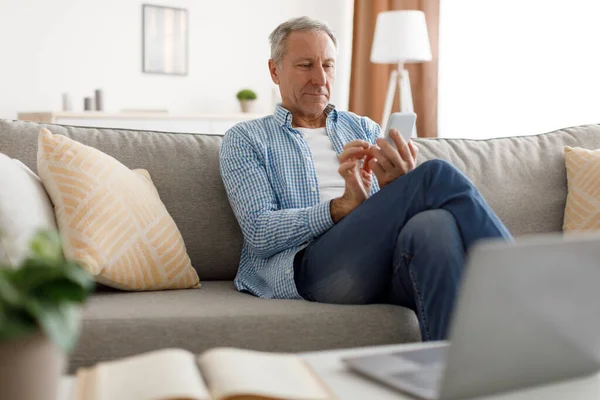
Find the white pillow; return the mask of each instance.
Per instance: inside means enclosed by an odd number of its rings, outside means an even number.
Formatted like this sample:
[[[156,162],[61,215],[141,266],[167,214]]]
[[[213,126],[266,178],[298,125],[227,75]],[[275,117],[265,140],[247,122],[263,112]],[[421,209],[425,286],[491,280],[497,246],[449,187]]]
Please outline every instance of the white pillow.
[[[40,229],[57,230],[54,211],[51,201],[40,180],[28,167],[18,160],[12,159],[4,154],[0,153],[0,265],[17,267],[29,252],[29,246],[32,236]]]

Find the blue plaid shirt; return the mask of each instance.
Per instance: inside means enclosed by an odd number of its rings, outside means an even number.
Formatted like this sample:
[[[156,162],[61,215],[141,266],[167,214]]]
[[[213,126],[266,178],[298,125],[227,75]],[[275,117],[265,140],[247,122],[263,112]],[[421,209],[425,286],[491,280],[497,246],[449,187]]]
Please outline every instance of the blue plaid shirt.
[[[278,104],[274,115],[238,124],[226,132],[220,150],[220,171],[231,206],[242,230],[244,241],[238,272],[234,282],[237,290],[246,290],[257,296],[265,298],[300,299],[294,280],[293,262],[295,254],[304,248],[314,239],[334,226],[330,212],[330,201],[321,202],[316,172],[309,146],[300,132],[292,127],[292,114]],[[327,133],[337,154],[341,153],[345,144],[356,139],[361,139],[373,144],[381,134],[379,125],[366,117],[360,117],[350,112],[336,111],[332,104],[325,109],[327,115],[326,124]],[[371,195],[379,190],[375,177]]]

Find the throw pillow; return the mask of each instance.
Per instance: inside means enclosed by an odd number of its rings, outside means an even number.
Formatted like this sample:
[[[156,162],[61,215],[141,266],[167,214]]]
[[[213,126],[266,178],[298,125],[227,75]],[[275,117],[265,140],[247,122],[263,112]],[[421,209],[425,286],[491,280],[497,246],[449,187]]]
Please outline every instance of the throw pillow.
[[[564,232],[600,230],[600,150],[589,150],[581,148],[574,148],[566,146],[565,149],[565,158],[567,174],[568,192],[564,218],[563,229]]]
[[[38,176],[20,161],[0,153],[0,265],[15,267],[19,266],[30,250],[30,242],[35,233],[41,229],[57,231],[57,228],[52,204]]]
[[[43,127],[39,136],[37,162],[41,179],[54,204],[56,218],[67,256],[79,261],[100,283],[123,290],[150,290],[196,288],[200,286],[198,276],[192,265],[179,230],[163,204],[146,170],[131,170],[109,155],[61,135],[55,135]]]

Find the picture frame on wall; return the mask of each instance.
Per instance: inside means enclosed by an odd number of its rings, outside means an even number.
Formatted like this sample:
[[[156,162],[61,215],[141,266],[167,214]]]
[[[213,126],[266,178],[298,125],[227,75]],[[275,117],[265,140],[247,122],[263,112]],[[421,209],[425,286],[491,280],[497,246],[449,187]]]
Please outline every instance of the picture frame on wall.
[[[142,4],[142,72],[147,73],[184,76],[188,74],[188,13],[186,9],[180,8]]]

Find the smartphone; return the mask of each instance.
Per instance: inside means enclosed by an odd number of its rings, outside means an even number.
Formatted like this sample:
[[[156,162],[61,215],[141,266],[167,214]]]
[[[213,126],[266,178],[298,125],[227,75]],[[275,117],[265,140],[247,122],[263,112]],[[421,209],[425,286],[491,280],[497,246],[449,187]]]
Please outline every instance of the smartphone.
[[[412,136],[414,129],[417,115],[413,112],[398,112],[396,113],[392,113],[389,118],[387,124],[383,137],[395,147],[395,144],[393,140],[390,135],[390,129],[397,129],[404,140],[408,142]]]

